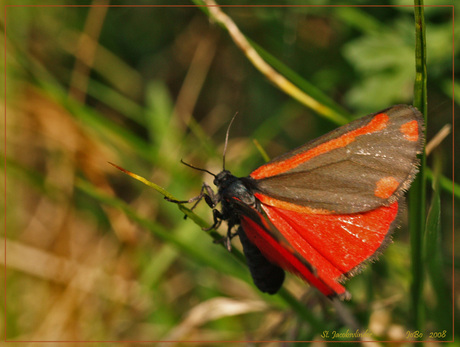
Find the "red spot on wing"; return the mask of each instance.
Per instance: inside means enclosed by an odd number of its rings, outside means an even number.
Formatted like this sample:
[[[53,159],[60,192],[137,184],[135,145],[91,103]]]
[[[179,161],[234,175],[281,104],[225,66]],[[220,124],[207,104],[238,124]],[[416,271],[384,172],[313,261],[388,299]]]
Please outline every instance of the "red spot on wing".
[[[343,148],[355,140],[357,136],[368,134],[382,130],[386,127],[389,119],[388,115],[384,113],[380,113],[375,116],[368,124],[360,128],[356,129],[336,138],[323,143],[315,147],[284,160],[266,164],[260,167],[251,173],[250,176],[255,179],[260,179],[277,175],[290,170],[308,160],[337,148]]]
[[[418,141],[419,135],[419,131],[418,122],[415,120],[408,122],[401,125],[400,130],[406,140],[416,142],[414,141]]]
[[[335,212],[324,209],[312,208],[281,200],[259,193],[255,193],[256,198],[260,200],[264,204],[276,207],[287,210],[289,210],[301,213],[314,214],[331,214]]]
[[[316,274],[298,268],[294,260],[286,255],[286,249],[275,243],[266,248],[264,242],[258,241],[259,235],[252,235],[253,241],[265,255],[269,259],[287,270],[295,273],[328,296],[331,290],[338,295],[346,293],[344,288],[338,282],[348,273],[373,256],[385,242],[398,211],[398,203],[396,202],[388,207],[384,206],[363,213],[336,215],[324,215],[306,214],[280,209],[272,206],[262,205],[263,209],[272,223],[300,256],[307,260],[316,270]]]
[[[387,199],[396,191],[399,186],[399,183],[394,177],[390,176],[389,177],[385,177],[380,179],[376,184],[376,188],[374,192],[375,196],[383,199]]]

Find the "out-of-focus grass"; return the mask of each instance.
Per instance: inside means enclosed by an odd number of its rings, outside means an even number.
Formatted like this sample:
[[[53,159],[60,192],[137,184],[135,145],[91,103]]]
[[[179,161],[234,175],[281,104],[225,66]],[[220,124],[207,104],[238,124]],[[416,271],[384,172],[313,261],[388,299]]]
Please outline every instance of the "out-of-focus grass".
[[[342,332],[358,327],[372,333],[371,340],[402,340],[411,329],[409,243],[405,218],[392,244],[376,263],[345,284],[354,297],[351,302],[334,305],[291,275],[279,296],[258,294],[241,260],[238,240],[233,241],[236,257],[212,242],[212,238],[190,220],[185,220],[176,205],[163,200],[161,195],[109,166],[111,161],[163,187],[176,197],[186,199],[198,194],[203,179],[212,184],[212,178],[181,165],[180,159],[217,173],[221,168],[225,128],[235,112],[240,112],[231,133],[226,162],[234,174],[246,175],[265,160],[251,141],[254,137],[272,157],[322,134],[336,126],[295,102],[268,83],[247,61],[221,28],[210,23],[205,13],[194,8],[109,8],[105,14],[94,8],[7,7],[7,139],[6,163],[7,185],[7,227],[6,338],[10,340],[319,340],[322,330]],[[317,101],[346,116],[352,113],[358,116],[395,103],[410,102],[415,70],[414,57],[396,52],[414,52],[412,14],[405,9],[321,8],[224,8],[266,61]],[[430,211],[428,215],[424,262],[428,271],[424,293],[425,332],[451,330],[443,313],[450,298],[441,294],[450,288],[452,206],[445,174],[451,170],[449,139],[438,148],[437,156],[443,156],[443,170],[437,169],[428,177],[441,185],[444,191],[429,189]],[[428,64],[430,107],[440,110],[428,129],[428,140],[449,119],[451,96],[445,90],[452,77],[444,35],[437,35],[435,60]],[[430,35],[443,32],[449,26],[449,9],[427,9],[427,49],[430,53]],[[74,62],[77,55],[90,68],[86,87],[72,85],[72,76],[87,73]],[[210,225],[212,217],[208,208],[201,203],[194,212]],[[91,40],[98,47],[90,58],[80,40]],[[84,103],[68,95],[70,89],[86,90]],[[99,36],[87,22],[103,25]],[[383,55],[372,53],[376,46]]]
[[[425,239],[426,211],[426,153],[420,153],[420,168],[417,176],[413,183],[409,198],[410,203],[409,218],[409,226],[411,241],[412,280],[411,284],[412,314],[412,324],[413,328],[420,331],[424,329],[425,325],[425,313],[423,298],[424,276],[425,265],[423,259],[423,251]],[[427,97],[427,79],[426,30],[424,10],[422,0],[416,0],[414,5],[419,5],[414,9],[415,29],[415,51],[416,71],[414,87],[414,104],[424,116],[425,126],[425,133],[428,126],[427,107],[428,102]]]

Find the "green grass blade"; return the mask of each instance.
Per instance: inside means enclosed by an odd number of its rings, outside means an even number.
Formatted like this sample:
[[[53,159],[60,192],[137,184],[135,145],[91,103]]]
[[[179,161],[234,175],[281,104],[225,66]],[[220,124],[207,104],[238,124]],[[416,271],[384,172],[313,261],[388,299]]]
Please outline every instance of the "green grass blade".
[[[297,86],[305,93],[309,95],[324,106],[326,107],[322,113],[318,112],[321,115],[338,125],[343,125],[348,123],[352,119],[352,115],[326,95],[319,89],[298,74],[253,41],[249,39],[248,40],[260,56],[276,69],[279,72]]]
[[[213,0],[193,0],[196,5],[201,6],[206,5],[210,8],[200,7],[211,19],[227,31],[234,41],[236,45],[241,49],[251,63],[271,82],[281,90],[302,104],[313,110],[319,115],[337,124],[342,125],[349,122],[348,114],[346,112],[312,84],[303,79],[294,72],[241,33],[235,23],[215,4]]]
[[[434,163],[433,184],[432,182],[433,194],[427,216],[426,225],[425,262],[434,296],[435,307],[433,311],[432,318],[437,324],[437,331],[441,332],[446,330],[446,336],[441,340],[450,340],[452,332],[450,327],[452,320],[452,308],[451,304],[452,300],[450,292],[445,277],[446,273],[443,261],[443,251],[441,241],[441,202],[439,189],[440,181],[441,163],[440,156],[435,154]]]
[[[423,289],[424,279],[423,256],[423,238],[425,226],[426,206],[426,176],[425,172],[426,162],[426,157],[424,151],[421,155],[421,164],[419,173],[413,184],[409,197],[410,208],[409,211],[409,226],[411,238],[411,252],[412,280],[411,287],[412,309],[412,324],[414,329],[424,331],[424,314]],[[416,47],[415,46],[416,64],[416,74],[414,90],[414,105],[424,114],[425,120],[425,130],[427,126],[427,97],[426,46],[423,0],[415,0],[415,5],[414,9],[415,17]]]
[[[178,238],[172,233],[155,223],[147,219],[142,217],[130,206],[118,199],[101,192],[89,183],[81,179],[77,181],[76,186],[82,191],[99,201],[110,206],[121,209],[127,216],[143,227],[151,231],[157,236],[163,240],[173,245],[182,252],[191,256],[199,262],[215,268],[219,271],[223,271],[228,272],[228,267],[220,262],[216,262],[211,255],[208,255],[196,249],[190,244]],[[183,211],[187,211],[188,215],[194,215],[195,221],[198,225],[202,223],[206,225],[206,223],[188,209],[179,205],[179,208]],[[244,256],[237,249],[232,249],[232,253],[235,254],[237,259],[244,262]],[[151,187],[160,192],[162,191],[161,187],[156,186],[155,184],[151,183]],[[218,233],[208,232],[213,235]],[[168,192],[166,196],[172,196]]]
[[[167,200],[171,200],[178,201],[172,194],[162,187],[148,180],[141,176],[131,172],[113,163],[109,163],[109,164],[133,178],[152,188],[164,196]],[[177,204],[178,207],[184,214],[186,216],[196,223],[200,228],[209,228],[209,226],[202,218],[197,215],[191,210],[181,204]],[[215,230],[211,229],[208,233],[217,241],[221,239],[221,236]]]
[[[440,187],[441,188],[448,193],[454,195],[454,197],[460,200],[460,184],[454,182],[450,179],[441,174],[440,173],[438,178]],[[433,180],[434,179],[433,172],[427,166],[426,171],[426,175],[429,180]]]

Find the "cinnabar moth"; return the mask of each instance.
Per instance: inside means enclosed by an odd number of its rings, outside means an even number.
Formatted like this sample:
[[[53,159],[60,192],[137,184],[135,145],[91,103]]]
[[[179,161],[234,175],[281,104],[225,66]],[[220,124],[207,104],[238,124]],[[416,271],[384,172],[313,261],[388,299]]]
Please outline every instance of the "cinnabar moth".
[[[225,153],[223,171],[215,175],[206,170],[215,177],[214,182],[218,189],[217,194],[204,182],[200,195],[187,201],[173,201],[179,203],[205,200],[214,212],[214,227],[218,227],[223,220],[228,222],[227,244],[229,248],[231,238],[238,234],[255,284],[262,292],[273,294],[280,289],[284,280],[284,269],[295,274],[318,289],[328,297],[350,298],[350,295],[340,283],[360,270],[363,263],[374,259],[388,245],[401,204],[400,199],[414,178],[419,161],[417,157],[423,147],[423,117],[415,107],[404,105],[397,105],[354,121],[274,159],[252,172],[249,176],[238,178],[225,169]],[[216,209],[217,203],[221,203],[221,210]],[[237,227],[236,233],[232,233],[233,227]]]

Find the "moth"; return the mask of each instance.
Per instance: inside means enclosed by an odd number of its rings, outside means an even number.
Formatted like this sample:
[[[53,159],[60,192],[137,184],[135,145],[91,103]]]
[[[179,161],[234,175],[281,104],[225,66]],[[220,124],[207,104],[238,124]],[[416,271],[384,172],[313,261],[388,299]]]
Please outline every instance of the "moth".
[[[237,177],[225,168],[225,154],[223,170],[217,174],[201,169],[213,175],[217,192],[204,182],[200,195],[186,201],[169,200],[178,203],[200,202],[203,198],[213,210],[214,222],[212,228],[217,228],[224,220],[228,225],[227,236],[228,248],[232,238],[238,234],[255,286],[264,293],[275,294],[281,287],[285,277],[284,269],[295,274],[327,296],[349,299],[350,295],[341,283],[358,272],[364,264],[376,258],[388,244],[399,213],[404,192],[408,189],[416,174],[419,161],[417,157],[424,145],[423,128],[423,116],[415,107],[407,105],[396,105],[351,122],[272,160],[256,169],[246,177]],[[226,146],[228,141],[227,129]]]

